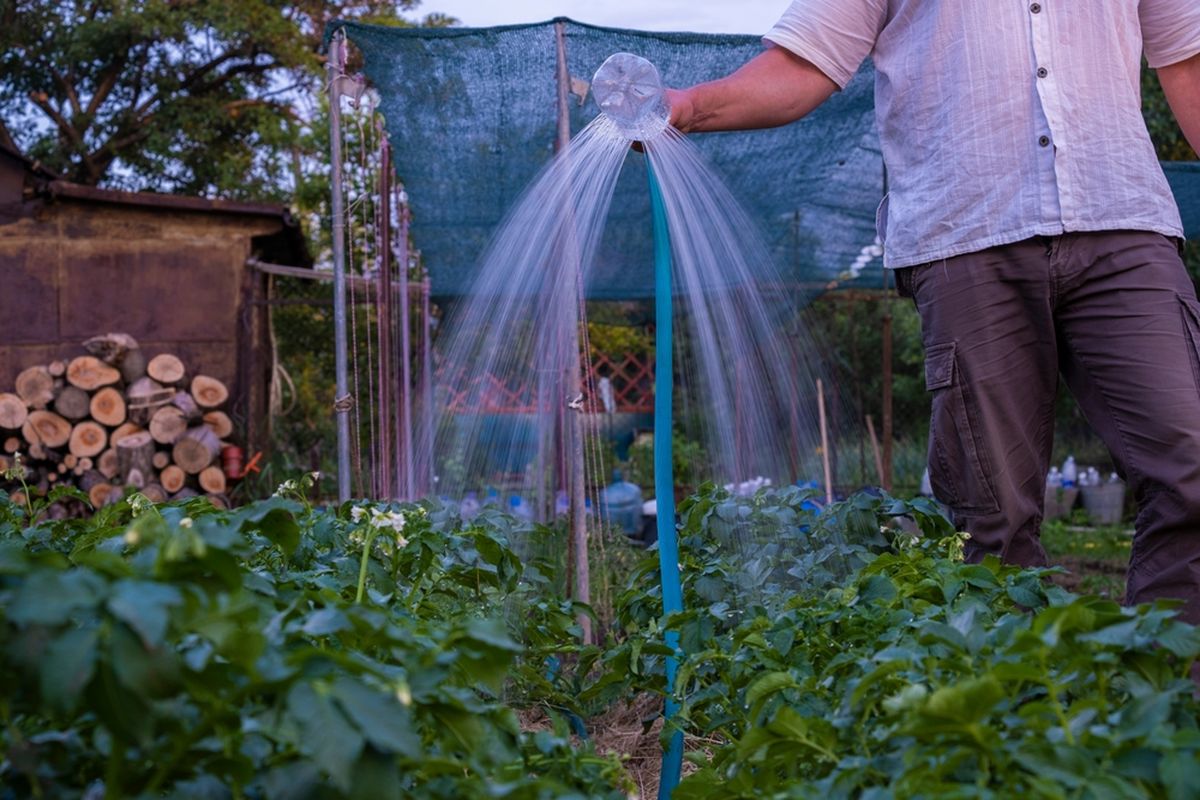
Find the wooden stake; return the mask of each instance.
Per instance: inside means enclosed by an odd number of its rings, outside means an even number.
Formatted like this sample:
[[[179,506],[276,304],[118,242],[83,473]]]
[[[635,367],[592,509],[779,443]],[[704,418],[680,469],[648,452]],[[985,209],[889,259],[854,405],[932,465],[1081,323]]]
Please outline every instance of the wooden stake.
[[[879,442],[874,425],[872,415],[867,414],[865,418],[873,450],[874,459],[880,487],[882,487],[884,482],[883,462]]]
[[[831,504],[833,499],[832,480],[830,460],[828,430],[822,380],[818,378],[816,382],[818,401],[819,418],[822,447],[822,456],[824,471],[826,503]]]

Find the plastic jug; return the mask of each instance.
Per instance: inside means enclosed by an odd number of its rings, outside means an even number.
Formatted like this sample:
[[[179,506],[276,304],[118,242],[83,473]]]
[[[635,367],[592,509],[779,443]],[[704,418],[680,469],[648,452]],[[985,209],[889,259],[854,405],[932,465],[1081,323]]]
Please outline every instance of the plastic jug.
[[[614,483],[604,489],[601,495],[602,518],[611,525],[618,526],[627,534],[639,534],[642,528],[642,511],[643,499],[641,489],[635,484],[625,481],[619,471],[614,471]]]

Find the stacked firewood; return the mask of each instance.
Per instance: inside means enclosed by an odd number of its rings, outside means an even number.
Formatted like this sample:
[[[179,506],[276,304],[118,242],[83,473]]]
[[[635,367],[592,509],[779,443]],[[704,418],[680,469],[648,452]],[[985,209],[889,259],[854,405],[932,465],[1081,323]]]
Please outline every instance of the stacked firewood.
[[[19,452],[30,490],[40,493],[67,482],[87,493],[96,508],[121,498],[128,487],[134,487],[155,502],[207,494],[218,504],[226,505],[227,478],[219,456],[234,428],[223,408],[229,395],[226,385],[211,376],[189,373],[180,358],[167,352],[147,359],[132,336],[117,333],[91,338],[82,345],[88,354],[27,368],[18,375],[13,392],[0,392],[0,473],[11,465]]]

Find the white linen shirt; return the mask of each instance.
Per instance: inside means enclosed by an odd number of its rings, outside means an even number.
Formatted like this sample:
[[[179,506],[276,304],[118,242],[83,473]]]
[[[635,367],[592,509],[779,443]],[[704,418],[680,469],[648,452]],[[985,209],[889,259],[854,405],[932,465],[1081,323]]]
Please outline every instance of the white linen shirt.
[[[889,181],[885,266],[895,268],[920,264],[1033,237],[1067,232],[1129,229],[1183,236],[1179,212],[1155,154],[1141,112],[1140,69],[1143,49],[1151,67],[1173,64],[1200,52],[1200,0],[910,0],[795,0],[765,39],[811,62],[843,88],[869,54],[876,67],[876,114]]]

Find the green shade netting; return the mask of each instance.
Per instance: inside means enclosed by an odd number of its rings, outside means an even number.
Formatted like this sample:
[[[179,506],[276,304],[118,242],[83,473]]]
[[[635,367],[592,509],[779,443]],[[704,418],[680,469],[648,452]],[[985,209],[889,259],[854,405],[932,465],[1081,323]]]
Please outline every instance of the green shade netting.
[[[409,192],[413,213],[412,236],[431,274],[435,295],[467,295],[474,267],[507,211],[553,154],[558,118],[555,21],[537,24],[482,28],[418,29],[335,22],[364,56],[366,75],[378,92],[397,169]],[[859,256],[875,242],[875,211],[884,192],[884,170],[874,122],[874,70],[868,62],[848,86],[799,123],[773,130],[691,137],[756,221],[785,282],[800,296],[816,295],[832,284],[882,285],[882,258],[863,263]],[[568,71],[578,92],[608,56],[621,50],[644,56],[658,67],[667,86],[688,85],[728,74],[763,50],[758,36],[647,32],[596,27],[563,19]],[[644,158],[632,153],[618,185],[588,296],[598,299],[633,299],[653,296],[653,248]],[[1189,236],[1200,236],[1200,164],[1169,164],[1167,173],[1183,209]],[[576,133],[599,112],[589,92],[583,102],[576,92],[570,96],[571,131]]]

